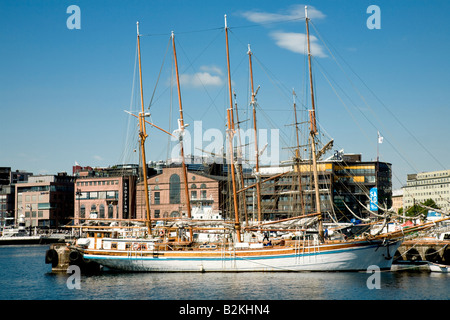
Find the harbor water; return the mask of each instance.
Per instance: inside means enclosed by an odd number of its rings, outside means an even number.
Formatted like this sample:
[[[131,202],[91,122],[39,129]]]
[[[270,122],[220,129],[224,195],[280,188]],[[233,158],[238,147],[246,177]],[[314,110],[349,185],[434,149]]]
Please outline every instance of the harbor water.
[[[370,278],[374,274],[363,272],[323,273],[319,272],[308,273],[117,273],[109,272],[96,275],[80,275],[78,289],[70,285],[70,274],[51,274],[51,265],[45,263],[45,252],[49,247],[45,245],[32,245],[28,246],[0,246],[0,300],[178,300],[395,300],[448,300],[450,296],[450,274],[419,272],[379,272],[379,288],[372,288]]]

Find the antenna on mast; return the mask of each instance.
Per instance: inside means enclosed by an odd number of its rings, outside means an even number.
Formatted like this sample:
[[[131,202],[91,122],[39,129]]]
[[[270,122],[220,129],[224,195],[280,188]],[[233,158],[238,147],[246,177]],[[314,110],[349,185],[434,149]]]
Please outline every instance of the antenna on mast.
[[[136,22],[137,32],[138,37],[139,35],[139,21]]]

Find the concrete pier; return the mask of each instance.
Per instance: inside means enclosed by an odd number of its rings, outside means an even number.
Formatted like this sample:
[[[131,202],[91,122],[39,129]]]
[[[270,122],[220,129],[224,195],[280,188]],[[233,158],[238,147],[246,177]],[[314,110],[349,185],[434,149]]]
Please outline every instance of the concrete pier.
[[[430,238],[421,238],[423,239],[410,240],[404,241],[398,250],[395,259],[401,261],[427,261],[441,263],[450,265],[450,240],[438,240]]]
[[[97,273],[101,271],[100,265],[94,262],[84,260],[82,253],[77,250],[73,248],[67,243],[60,243],[56,244],[52,244],[47,252],[46,251],[45,262],[47,264],[52,264],[52,273],[66,273],[69,266],[72,265],[76,265],[80,267],[82,273],[87,274]]]

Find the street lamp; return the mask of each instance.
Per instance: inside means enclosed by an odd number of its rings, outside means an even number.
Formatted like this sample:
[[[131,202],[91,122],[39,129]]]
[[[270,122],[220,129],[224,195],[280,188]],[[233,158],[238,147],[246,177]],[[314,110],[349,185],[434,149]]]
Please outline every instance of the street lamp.
[[[32,228],[32,206],[30,205],[26,205],[26,207],[30,209],[29,217],[30,219],[29,232],[29,236],[31,236]]]

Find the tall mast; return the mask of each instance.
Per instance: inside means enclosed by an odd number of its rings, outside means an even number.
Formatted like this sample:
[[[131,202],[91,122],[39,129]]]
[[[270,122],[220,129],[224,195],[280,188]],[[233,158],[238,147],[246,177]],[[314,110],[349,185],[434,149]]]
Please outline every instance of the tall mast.
[[[176,75],[178,95],[179,107],[180,116],[179,123],[180,137],[179,135],[180,149],[180,153],[182,160],[183,175],[185,188],[185,193],[187,209],[188,218],[191,218],[191,209],[189,193],[188,185],[187,168],[186,169],[183,141],[184,131],[185,127],[184,122],[182,106],[181,93],[180,85],[178,68],[176,52],[174,36],[173,30],[171,34],[172,41],[174,60]],[[191,227],[190,230],[190,240],[193,241],[193,232]]]
[[[240,132],[240,123],[238,109],[236,99],[236,94],[233,90],[234,100],[234,104],[236,115],[236,124],[238,132],[239,146],[237,149],[237,155],[239,159],[243,158],[241,146],[242,146],[242,144]],[[243,172],[242,163],[238,161],[237,164],[238,169],[236,170],[238,175],[239,187],[240,189],[244,188],[244,176]],[[241,201],[240,204],[242,206],[244,213],[245,221],[248,225],[249,220],[248,219],[247,205],[246,200],[246,196],[243,192],[240,196]]]
[[[249,68],[250,72],[251,90],[251,102],[253,113],[254,136],[255,142],[255,156],[256,160],[255,169],[256,184],[257,200],[257,204],[258,222],[262,222],[261,197],[261,180],[259,170],[259,157],[258,144],[257,133],[256,110],[256,101],[255,99],[256,93],[254,90],[253,78],[252,69],[252,57],[251,59],[252,53],[249,45],[248,44]]]
[[[311,97],[311,102],[312,110],[310,110],[310,135],[312,156],[313,164],[314,180],[315,194],[316,210],[318,214],[318,230],[320,238],[323,239],[324,232],[323,231],[323,224],[321,211],[320,200],[320,193],[318,180],[317,163],[316,154],[315,137],[317,134],[316,120],[315,111],[315,106],[313,84],[312,74],[311,57],[310,45],[309,30],[309,26],[308,22],[309,20],[307,12],[307,6],[305,6],[305,14],[307,37],[307,48],[308,54],[309,74]]]
[[[137,37],[138,53],[139,65],[140,85],[141,107],[142,109],[139,115],[139,120],[140,130],[139,134],[140,140],[140,145],[142,161],[143,168],[144,192],[145,199],[146,205],[146,216],[147,220],[146,222],[149,235],[151,235],[151,222],[150,207],[148,189],[147,170],[145,148],[145,141],[148,136],[146,133],[145,118],[146,114],[144,108],[143,90],[142,73],[141,60],[140,45],[139,22],[137,22]]]
[[[231,82],[230,61],[229,55],[228,34],[227,20],[226,15],[224,16],[225,22],[226,48],[227,62],[228,77],[229,99],[230,103],[230,107],[227,111],[228,124],[227,124],[229,136],[229,145],[231,165],[232,180],[233,196],[233,200],[235,215],[235,228],[237,236],[237,241],[241,243],[241,234],[239,216],[238,206],[237,199],[237,192],[236,188],[234,159],[233,140],[233,129],[231,120],[232,120],[233,105],[232,92]]]
[[[295,95],[295,91],[293,91],[293,102],[294,116],[296,132],[296,139],[297,143],[295,161],[296,166],[298,175],[298,181],[299,189],[298,189],[300,197],[301,212],[303,216],[304,214],[304,204],[301,179],[300,157],[300,153],[299,149],[300,147],[299,136],[299,132],[297,116],[296,107]]]

